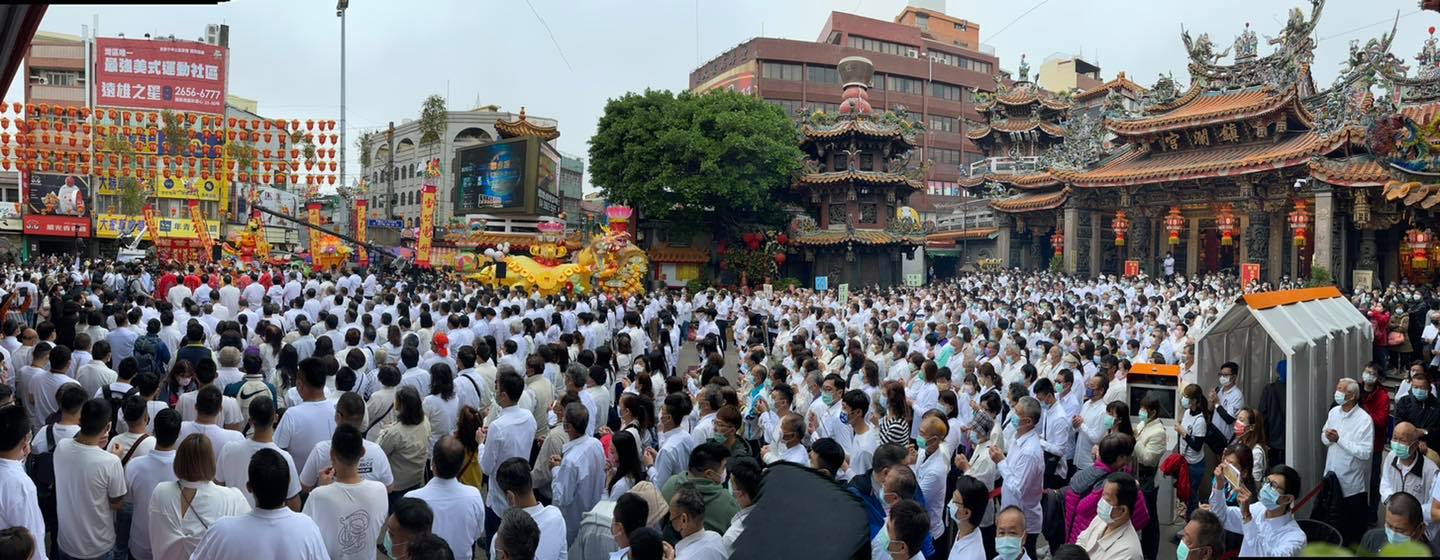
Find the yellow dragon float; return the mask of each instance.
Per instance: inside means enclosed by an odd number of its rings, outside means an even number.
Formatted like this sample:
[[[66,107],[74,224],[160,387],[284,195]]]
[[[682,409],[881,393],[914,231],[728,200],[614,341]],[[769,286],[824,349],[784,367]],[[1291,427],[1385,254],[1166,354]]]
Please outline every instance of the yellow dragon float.
[[[626,298],[645,293],[644,282],[649,266],[647,253],[632,243],[629,222],[634,210],[623,206],[613,206],[606,209],[609,225],[586,246],[575,254],[573,262],[566,262],[571,253],[564,243],[565,225],[560,222],[543,222],[536,227],[540,230],[539,242],[530,248],[530,255],[499,255],[492,251],[483,258],[499,257],[508,270],[504,278],[495,279],[496,267],[488,265],[471,276],[490,286],[517,287],[525,290],[538,289],[543,296],[567,292],[584,295],[597,291],[611,297]],[[482,256],[464,254],[459,263],[462,271],[480,268]]]

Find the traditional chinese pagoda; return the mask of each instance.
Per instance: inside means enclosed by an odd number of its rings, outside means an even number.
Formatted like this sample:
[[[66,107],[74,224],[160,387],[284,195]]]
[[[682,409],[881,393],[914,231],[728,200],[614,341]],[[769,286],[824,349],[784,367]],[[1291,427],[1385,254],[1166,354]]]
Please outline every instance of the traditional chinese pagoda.
[[[804,277],[826,276],[830,286],[846,283],[883,286],[902,283],[901,260],[914,258],[914,250],[925,242],[925,234],[919,213],[905,204],[911,194],[922,187],[923,166],[911,166],[911,157],[922,125],[910,121],[903,110],[875,112],[867,96],[874,70],[871,61],[862,57],[848,57],[839,61],[838,70],[844,90],[837,114],[818,112],[801,116],[801,148],[806,158],[801,176],[795,181],[794,191],[806,213],[791,220],[791,252],[798,252],[802,262],[791,265]]]
[[[1017,80],[1008,85],[1004,77],[996,75],[995,93],[978,92],[976,110],[987,119],[985,123],[968,130],[967,137],[988,154],[984,166],[990,171],[1002,171],[1017,167],[1034,170],[1034,161],[1043,151],[1060,143],[1065,134],[1059,122],[1064,121],[1071,104],[1067,100],[1043,90],[1029,79],[1029,67],[1022,54]]]

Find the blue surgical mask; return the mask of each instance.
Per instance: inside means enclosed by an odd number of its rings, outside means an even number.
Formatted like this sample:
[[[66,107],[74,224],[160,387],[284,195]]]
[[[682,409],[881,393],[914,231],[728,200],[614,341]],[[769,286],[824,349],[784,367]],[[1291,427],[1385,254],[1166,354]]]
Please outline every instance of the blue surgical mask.
[[[1012,427],[1018,430],[1021,423],[1019,414],[1011,414],[1009,422]]]
[[[1408,460],[1410,455],[1410,448],[1402,443],[1398,442],[1392,441],[1390,445],[1392,454],[1397,458],[1401,460]]]
[[[833,394],[829,393],[822,393],[821,398],[823,403],[827,406],[833,406],[834,402],[834,398]]]
[[[1188,410],[1191,405],[1191,400],[1187,397],[1182,397],[1180,401],[1180,405],[1182,409]]]
[[[888,400],[886,396],[882,394],[879,397],[878,401],[882,409],[888,408]]]
[[[947,512],[949,517],[952,522],[958,525],[960,521],[958,512],[960,507],[954,502],[947,502]]]
[[[1176,553],[1176,560],[1187,560],[1190,550],[1188,546],[1187,546],[1182,539],[1177,548]]]
[[[1022,541],[1019,537],[1009,536],[996,537],[995,545],[998,555],[1001,560],[1017,560],[1020,556],[1023,550],[1023,545]]]
[[[1094,399],[1095,393],[1094,389],[1087,388],[1085,392],[1085,396],[1086,400]]]
[[[1112,516],[1113,512],[1113,507],[1110,503],[1103,499],[1097,501],[1096,518],[1108,524],[1114,521]]]
[[[1281,496],[1277,490],[1272,485],[1267,483],[1261,490],[1259,496],[1260,503],[1265,507],[1267,511],[1272,511],[1281,507],[1278,502]]]
[[[972,430],[970,433],[970,437],[971,441],[974,446],[979,446],[982,442],[980,432],[977,430]]]
[[[1418,400],[1423,400],[1427,398],[1429,391],[1423,389],[1413,388],[1412,387],[1411,392],[1412,397]]]
[[[1115,424],[1115,417],[1108,415],[1104,417],[1104,425],[1107,430],[1113,428]]]
[[[1143,424],[1149,421],[1149,414],[1147,410],[1143,409],[1139,412],[1138,416],[1139,422]]]
[[[918,436],[916,439],[916,444],[918,449],[927,449],[928,447],[927,443],[927,439],[923,436]]]
[[[842,412],[839,417],[840,423],[849,425],[849,418],[848,413]]]
[[[1346,401],[1346,394],[1341,391],[1336,391],[1334,394],[1334,400],[1337,405],[1344,405]]]
[[[1399,533],[1387,526],[1385,530],[1387,541],[1392,544],[1398,544],[1410,541],[1410,538],[1406,535]]]

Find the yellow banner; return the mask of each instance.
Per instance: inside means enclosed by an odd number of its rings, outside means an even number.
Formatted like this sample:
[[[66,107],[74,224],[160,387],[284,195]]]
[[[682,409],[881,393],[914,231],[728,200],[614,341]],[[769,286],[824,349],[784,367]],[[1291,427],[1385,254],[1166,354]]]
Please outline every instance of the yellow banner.
[[[434,219],[437,189],[434,185],[426,185],[422,188],[420,217],[416,248],[416,265],[425,268],[430,267],[431,249],[434,226]]]
[[[159,224],[154,213],[153,205],[147,203],[143,209],[143,214],[144,222],[146,226],[149,238],[153,244],[159,244]]]
[[[143,177],[138,179],[141,190],[156,198],[210,201],[224,201],[227,184],[223,179],[213,177],[208,179],[179,177],[159,177],[153,178]],[[97,183],[97,193],[104,195],[119,195],[119,178],[101,178]]]
[[[145,222],[144,215],[97,214],[94,232],[96,238],[114,239]],[[156,226],[151,229],[158,232],[159,238],[182,239],[197,239],[194,222],[189,217],[181,218],[156,217]],[[204,220],[205,228],[211,239],[219,238],[221,223],[217,220]]]
[[[368,267],[368,254],[363,244],[367,241],[367,216],[368,201],[364,199],[358,199],[356,202],[355,225],[355,231],[356,239],[362,243],[357,246],[358,254],[358,263],[363,267]]]
[[[317,203],[311,203],[307,206],[308,220],[309,224],[316,226],[320,226],[321,222],[320,210],[321,205]],[[321,234],[318,230],[313,229],[309,232],[310,246],[310,252],[312,256],[319,253]]]
[[[204,253],[201,257],[202,262],[208,260],[213,247],[213,239],[205,227],[205,221],[200,209],[199,200],[190,200],[189,207],[192,223],[192,227],[197,234],[197,238],[204,248]]]

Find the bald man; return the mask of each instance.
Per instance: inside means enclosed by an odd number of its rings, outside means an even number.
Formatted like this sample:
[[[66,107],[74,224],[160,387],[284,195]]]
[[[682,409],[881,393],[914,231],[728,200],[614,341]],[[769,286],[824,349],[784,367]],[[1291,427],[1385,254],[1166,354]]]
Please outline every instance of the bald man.
[[[1437,470],[1436,464],[1424,459],[1424,455],[1419,449],[1419,429],[1409,422],[1399,422],[1394,428],[1391,440],[1381,463],[1381,477],[1379,485],[1379,501],[1383,503],[1396,492],[1405,492],[1415,496],[1429,496]],[[1425,521],[1430,522],[1428,512],[1430,508],[1425,508],[1427,513]],[[1422,465],[1418,469],[1414,467],[1418,464]]]

